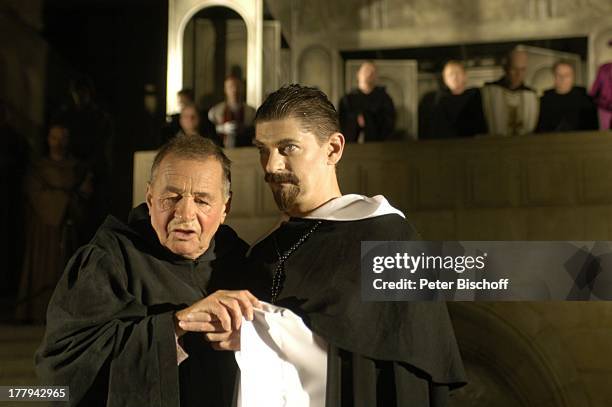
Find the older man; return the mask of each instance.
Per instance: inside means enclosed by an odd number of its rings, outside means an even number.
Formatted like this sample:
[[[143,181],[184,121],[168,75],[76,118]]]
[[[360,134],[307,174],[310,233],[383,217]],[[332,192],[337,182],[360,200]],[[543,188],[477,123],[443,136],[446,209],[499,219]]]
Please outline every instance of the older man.
[[[45,383],[70,387],[70,405],[97,406],[222,406],[231,402],[235,368],[232,353],[216,351],[237,349],[236,333],[243,317],[250,319],[257,300],[247,291],[214,291],[231,286],[234,279],[231,273],[242,268],[246,244],[228,227],[222,225],[228,212],[230,203],[230,163],[221,150],[207,139],[182,136],[174,139],[159,150],[151,169],[151,177],[145,203],[132,210],[127,225],[111,216],[101,226],[93,240],[79,250],[69,263],[48,306],[46,335],[36,355],[37,372]]]
[[[274,314],[257,321],[278,325],[269,330],[271,337],[279,336],[282,340],[269,345],[275,351],[296,354],[297,375],[290,375],[285,356],[278,364],[277,381],[253,384],[258,378],[256,365],[249,365],[250,354],[239,359],[244,390],[250,398],[262,401],[252,405],[271,405],[263,401],[280,398],[295,400],[292,406],[403,406],[426,407],[446,405],[449,388],[461,385],[465,380],[460,356],[445,305],[440,303],[365,302],[361,299],[360,270],[360,241],[379,240],[411,240],[419,237],[400,211],[394,208],[381,196],[342,195],[338,182],[336,166],[342,157],[345,141],[339,130],[337,112],[324,94],[312,88],[291,84],[271,94],[257,111],[255,144],[259,151],[261,164],[276,203],[285,216],[279,227],[253,247],[251,253],[253,287],[258,295],[282,308],[270,310]],[[298,315],[314,335],[300,332],[300,324],[286,309]],[[274,372],[275,360],[272,356],[265,369]],[[300,352],[285,347],[288,343],[302,348]],[[277,333],[287,326],[287,335]]]
[[[528,66],[528,55],[526,51],[516,48],[509,53],[504,62],[504,69],[505,75],[497,81],[485,84],[481,91],[483,102],[483,107],[488,127],[488,131],[490,135],[505,136],[523,135],[533,132],[537,124],[539,106],[536,92],[524,84]]]
[[[358,142],[383,141],[389,139],[394,129],[395,121],[395,109],[391,98],[383,86],[376,86],[377,80],[377,68],[372,62],[365,62],[360,67],[357,73],[358,87],[343,97],[339,104],[339,115],[340,125],[347,142]]]
[[[598,127],[596,107],[584,87],[574,86],[575,74],[573,65],[565,61],[558,61],[552,68],[554,76],[554,88],[546,90],[540,100],[540,113],[537,130],[539,132],[557,132],[587,130],[596,130]]]
[[[450,60],[444,66],[442,73],[444,87],[438,91],[427,95],[422,99],[420,109],[421,118],[419,122],[421,138],[427,139],[467,137],[486,133],[486,124],[482,108],[482,102],[480,90],[475,88],[467,88],[467,75],[463,63],[456,60]]]

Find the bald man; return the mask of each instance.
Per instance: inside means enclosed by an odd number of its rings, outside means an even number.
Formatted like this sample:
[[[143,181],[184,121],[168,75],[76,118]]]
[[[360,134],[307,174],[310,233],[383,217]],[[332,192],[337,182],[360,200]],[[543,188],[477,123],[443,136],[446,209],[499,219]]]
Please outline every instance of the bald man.
[[[383,86],[376,86],[377,80],[377,68],[372,62],[365,62],[360,67],[357,74],[358,87],[347,94],[339,102],[339,115],[341,130],[345,137],[347,142],[358,142],[383,141],[389,139],[394,129],[395,121],[395,109],[391,98]]]
[[[524,84],[528,65],[528,54],[523,50],[516,48],[508,54],[504,66],[505,75],[497,81],[486,84],[482,89],[483,107],[490,135],[507,136],[520,135],[532,133],[537,125],[539,108],[539,101],[535,91]]]
[[[445,85],[439,90],[425,95],[421,101],[419,108],[420,114],[419,124],[420,128],[420,138],[427,139],[467,137],[486,133],[486,125],[482,109],[482,101],[479,89],[473,88],[467,88],[467,75],[463,63],[456,60],[450,60],[445,65],[442,72],[442,78]]]

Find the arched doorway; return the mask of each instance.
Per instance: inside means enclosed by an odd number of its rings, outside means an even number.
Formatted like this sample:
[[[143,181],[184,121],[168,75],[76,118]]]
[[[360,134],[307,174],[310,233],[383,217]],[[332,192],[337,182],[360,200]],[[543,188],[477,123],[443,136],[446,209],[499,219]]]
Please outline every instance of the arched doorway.
[[[217,6],[203,9],[193,16],[185,28],[183,42],[183,87],[192,89],[194,93],[196,102],[200,107],[206,111],[214,104],[223,100],[223,85],[225,77],[231,74],[241,80],[245,84],[245,75],[247,64],[247,31],[245,22],[233,9]]]
[[[574,362],[553,327],[537,312],[538,306],[525,302],[481,302],[477,303],[463,302],[454,302],[448,304],[456,335],[468,376],[468,385],[453,394],[449,406],[454,407],[480,406],[485,407],[559,407],[582,406],[587,407],[591,405],[586,396],[584,386],[579,379]]]
[[[209,8],[226,8],[239,15],[246,27],[246,71],[244,77],[246,81],[246,100],[249,105],[256,106],[260,104],[262,96],[262,50],[263,28],[263,0],[169,0],[168,41],[167,89],[166,110],[168,114],[177,112],[178,108],[176,93],[183,88],[183,60],[185,31],[192,18],[200,13],[206,14],[205,10]]]

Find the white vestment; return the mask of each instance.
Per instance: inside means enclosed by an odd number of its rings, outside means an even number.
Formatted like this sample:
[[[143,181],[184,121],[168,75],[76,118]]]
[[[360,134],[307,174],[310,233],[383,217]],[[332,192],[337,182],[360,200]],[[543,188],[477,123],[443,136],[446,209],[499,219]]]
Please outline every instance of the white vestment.
[[[253,322],[244,320],[241,327],[241,350],[234,353],[239,367],[239,389],[237,401],[237,407],[324,407],[325,401],[327,374],[327,352],[328,346],[325,340],[312,332],[304,323],[301,318],[288,309],[264,303],[263,308],[255,310]],[[367,197],[361,195],[351,194],[333,199],[310,213],[304,218],[337,221],[350,221],[375,217],[390,214],[396,214],[405,218],[403,213],[390,205],[383,196]]]
[[[488,127],[488,134],[502,136],[522,135],[532,133],[537,125],[539,114],[539,100],[537,95],[534,91],[525,89],[517,90],[511,90],[495,84],[488,84],[481,89],[483,108]]]

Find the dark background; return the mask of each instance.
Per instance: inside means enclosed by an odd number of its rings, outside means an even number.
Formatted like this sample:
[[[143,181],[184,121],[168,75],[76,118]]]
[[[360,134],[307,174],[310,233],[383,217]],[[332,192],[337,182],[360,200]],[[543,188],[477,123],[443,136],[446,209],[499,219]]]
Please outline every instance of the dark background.
[[[156,148],[158,142],[156,138],[164,123],[166,92],[167,24],[168,0],[90,0],[86,1],[68,0],[49,0],[45,3],[43,37],[47,40],[51,49],[48,66],[47,97],[47,120],[51,118],[57,107],[65,103],[69,97],[68,86],[71,76],[85,76],[92,80],[96,89],[96,99],[100,106],[110,114],[114,122],[114,129],[111,212],[117,217],[125,219],[131,207],[132,183],[132,157],[134,151]],[[158,103],[155,116],[146,113],[143,106],[145,84],[154,85]]]

